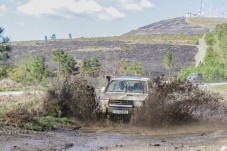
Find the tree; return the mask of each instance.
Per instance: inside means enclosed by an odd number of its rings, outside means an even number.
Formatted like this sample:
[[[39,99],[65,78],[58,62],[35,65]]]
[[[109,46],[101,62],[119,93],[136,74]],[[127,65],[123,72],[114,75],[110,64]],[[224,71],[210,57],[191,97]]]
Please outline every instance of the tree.
[[[62,65],[62,74],[66,75],[70,75],[77,74],[78,68],[76,68],[77,61],[76,63],[75,59],[71,56],[65,55],[65,61]]]
[[[68,54],[65,53],[63,49],[57,49],[53,51],[54,57],[55,55],[54,61],[58,63],[58,74],[61,75],[66,75],[77,74],[78,68],[76,66],[77,63],[73,57],[68,55]]]
[[[128,73],[135,76],[139,76],[143,75],[143,69],[142,65],[138,62],[137,61],[133,61],[131,65],[129,67]]]
[[[7,35],[6,37],[2,37],[2,43],[4,44],[9,42],[10,40],[10,39]]]
[[[45,38],[45,42],[49,41],[48,40],[46,35],[44,38]]]
[[[46,74],[46,69],[45,60],[45,56],[36,56],[33,63],[32,64],[32,70],[30,70],[34,73],[33,74],[37,80],[37,81],[41,81]]]
[[[101,64],[98,59],[94,57],[95,58],[89,58],[85,57],[81,62],[81,63],[80,67],[81,65],[82,74],[86,74],[91,75],[94,77],[95,73],[99,72],[101,69]]]
[[[56,35],[55,34],[51,34],[53,35],[49,38],[52,39],[54,41],[56,41]]]
[[[128,66],[126,61],[124,60],[126,59],[120,59],[119,64],[119,74],[124,75],[126,75],[128,72]]]
[[[9,53],[11,49],[9,45],[7,44],[10,40],[10,38],[6,36],[6,37],[3,36],[4,28],[1,28],[0,26],[0,38],[2,39],[0,43],[0,78],[4,78],[8,76],[8,73],[9,65],[6,64],[6,61],[9,57]]]
[[[53,53],[55,57],[53,60],[55,60],[53,61],[58,63],[58,73],[59,75],[61,71],[61,67],[63,60],[64,62],[63,57],[65,54],[63,49],[57,49],[53,51]]]
[[[11,49],[9,45],[6,44],[10,41],[10,38],[8,37],[3,37],[3,35],[2,35],[4,31],[4,29],[0,27],[0,37],[2,40],[0,44],[0,60],[5,61],[9,58],[9,54],[8,54]]]
[[[167,52],[163,59],[165,67],[165,68],[169,70],[169,77],[170,75],[170,70],[172,69],[173,65],[173,53],[169,51],[170,52]]]
[[[72,35],[73,34],[69,33],[69,39],[72,39]]]
[[[46,72],[45,57],[43,56],[36,56],[32,65],[32,71],[31,69],[33,77],[35,77],[35,88],[36,90],[37,82],[42,82],[43,86],[45,86],[44,82],[45,83],[47,83],[43,81],[46,80]]]
[[[13,66],[12,70],[9,75],[11,79],[16,81],[21,82],[25,85],[28,83],[34,82],[36,82],[34,83],[41,82],[46,78],[48,72],[48,68],[45,63],[45,57],[43,56],[29,56],[27,55],[22,58]]]

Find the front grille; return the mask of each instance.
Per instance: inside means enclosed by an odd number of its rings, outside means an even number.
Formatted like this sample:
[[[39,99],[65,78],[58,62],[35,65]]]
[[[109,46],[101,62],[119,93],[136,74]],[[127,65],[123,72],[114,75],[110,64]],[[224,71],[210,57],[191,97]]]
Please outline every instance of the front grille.
[[[127,100],[111,100],[110,99],[109,104],[120,105],[132,105],[133,107],[133,101]]]

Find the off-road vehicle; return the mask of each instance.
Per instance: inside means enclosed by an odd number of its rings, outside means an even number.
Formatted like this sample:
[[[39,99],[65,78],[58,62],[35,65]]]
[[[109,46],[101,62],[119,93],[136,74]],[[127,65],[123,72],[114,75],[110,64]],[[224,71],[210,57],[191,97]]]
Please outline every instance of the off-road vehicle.
[[[201,83],[203,81],[203,77],[201,73],[190,73],[186,79],[188,82],[197,83]]]
[[[149,78],[138,77],[132,76],[121,76],[123,77],[119,77],[111,79],[109,76],[108,84],[104,91],[98,98],[98,111],[99,113],[103,113],[109,115],[130,115],[132,114],[134,109],[142,106],[148,97],[148,84]]]

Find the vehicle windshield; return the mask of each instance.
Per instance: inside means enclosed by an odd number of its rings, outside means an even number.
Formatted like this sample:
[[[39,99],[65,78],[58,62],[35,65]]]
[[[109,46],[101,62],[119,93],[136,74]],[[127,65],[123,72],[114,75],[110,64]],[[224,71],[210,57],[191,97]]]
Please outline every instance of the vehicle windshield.
[[[106,92],[122,92],[139,93],[143,93],[147,92],[147,90],[146,81],[132,80],[112,80],[108,87]]]
[[[201,77],[203,76],[199,73],[190,73],[187,78],[191,78],[194,77],[192,78],[197,77]]]

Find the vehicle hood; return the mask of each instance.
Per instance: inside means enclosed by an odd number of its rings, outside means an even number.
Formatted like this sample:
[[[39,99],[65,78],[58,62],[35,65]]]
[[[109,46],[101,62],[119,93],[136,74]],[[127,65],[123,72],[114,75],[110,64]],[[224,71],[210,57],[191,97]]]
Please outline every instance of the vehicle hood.
[[[146,93],[142,94],[144,93],[140,94],[142,93],[111,93],[107,92],[107,93],[100,95],[100,99],[116,100],[125,100],[140,101],[144,101],[148,96],[148,94]]]

